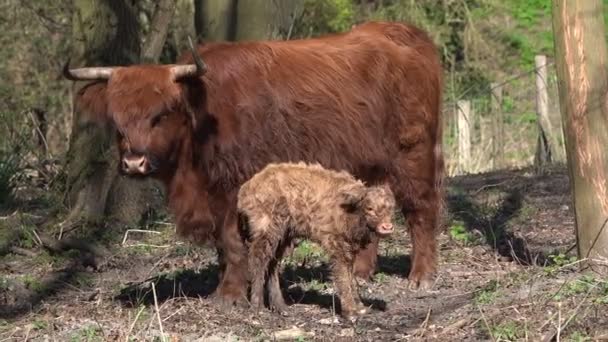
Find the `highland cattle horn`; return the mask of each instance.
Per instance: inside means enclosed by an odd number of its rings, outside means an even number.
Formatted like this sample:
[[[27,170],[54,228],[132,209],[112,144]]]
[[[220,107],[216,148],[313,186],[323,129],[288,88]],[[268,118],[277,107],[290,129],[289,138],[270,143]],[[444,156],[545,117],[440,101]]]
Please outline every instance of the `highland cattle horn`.
[[[111,77],[114,67],[89,67],[73,69],[69,68],[70,59],[69,57],[63,68],[63,76],[68,79],[73,81],[84,80],[107,80]]]
[[[178,80],[185,77],[194,77],[203,75],[207,71],[207,67],[203,60],[198,54],[195,49],[190,36],[188,36],[189,47],[191,51],[193,59],[195,64],[185,65],[180,65],[174,66],[171,68],[174,80]]]

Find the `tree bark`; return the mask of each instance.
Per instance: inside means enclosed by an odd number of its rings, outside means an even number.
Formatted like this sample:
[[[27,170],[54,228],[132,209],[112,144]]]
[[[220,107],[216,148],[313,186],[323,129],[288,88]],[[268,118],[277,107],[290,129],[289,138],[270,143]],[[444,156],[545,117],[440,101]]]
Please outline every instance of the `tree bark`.
[[[100,127],[87,121],[85,113],[74,111],[72,122],[72,130],[66,164],[66,203],[71,210],[63,224],[70,225],[80,222],[98,222],[107,216],[126,224],[136,224],[156,200],[151,196],[154,190],[150,181],[138,181],[119,176],[117,170],[118,154],[113,138],[115,133],[108,127]],[[97,0],[74,0],[75,10],[73,21],[73,31],[75,43],[74,53],[77,57],[73,66],[128,65],[139,61],[140,53],[140,32],[135,9],[131,6],[129,1]],[[75,82],[73,95],[87,82]]]
[[[304,6],[304,0],[248,0],[238,2],[236,18],[236,29],[235,40],[240,41],[266,39],[284,39],[290,37],[293,26],[294,20],[298,17]]]
[[[214,42],[221,41],[230,41],[234,40],[235,30],[236,0],[194,0],[195,9],[194,18],[196,34],[199,40]]]
[[[162,49],[167,37],[169,26],[175,12],[176,2],[175,0],[160,0],[157,4],[154,14],[150,23],[150,29],[145,41],[141,58],[142,62],[149,63],[153,63],[158,62]]]
[[[607,106],[608,74],[606,67],[607,54],[604,30],[602,0],[586,0],[584,1],[554,1],[552,9],[555,38],[556,60],[562,118],[574,205],[578,252],[580,258],[590,258],[582,265],[590,267],[607,274],[608,246],[608,161],[608,110]]]

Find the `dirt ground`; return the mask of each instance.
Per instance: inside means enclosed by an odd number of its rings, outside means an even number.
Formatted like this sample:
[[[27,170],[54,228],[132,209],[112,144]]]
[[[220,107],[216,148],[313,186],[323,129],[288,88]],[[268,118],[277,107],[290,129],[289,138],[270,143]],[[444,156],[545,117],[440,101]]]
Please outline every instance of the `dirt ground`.
[[[504,171],[449,179],[448,197],[449,215],[445,230],[439,235],[440,257],[439,273],[434,288],[427,292],[408,292],[406,278],[409,266],[410,240],[402,224],[392,238],[381,243],[378,269],[373,281],[361,283],[360,290],[372,311],[354,323],[344,322],[335,315],[339,300],[334,296],[324,254],[313,244],[304,242],[284,264],[283,287],[291,308],[285,317],[265,310],[257,314],[245,308],[222,309],[209,297],[216,284],[217,265],[215,250],[191,245],[174,239],[174,228],[169,219],[158,219],[145,228],[153,232],[130,231],[128,237],[108,239],[109,232],[101,232],[88,240],[108,241],[97,258],[77,247],[61,253],[39,247],[44,238],[35,233],[49,213],[42,202],[4,211],[0,223],[3,227],[0,268],[0,341],[254,341],[277,340],[312,341],[562,341],[608,340],[608,282],[592,272],[579,272],[576,256],[573,213],[566,170],[557,166],[541,176],[534,176],[531,170]]]

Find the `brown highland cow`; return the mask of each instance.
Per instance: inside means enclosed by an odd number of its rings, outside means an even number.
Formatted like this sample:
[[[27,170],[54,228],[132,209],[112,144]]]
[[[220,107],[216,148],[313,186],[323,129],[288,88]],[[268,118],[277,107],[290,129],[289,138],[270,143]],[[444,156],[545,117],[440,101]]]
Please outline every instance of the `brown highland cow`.
[[[318,163],[328,169],[347,171],[370,185],[387,183],[395,195],[398,206],[406,218],[412,241],[412,266],[408,275],[411,289],[428,288],[433,284],[437,255],[435,235],[443,198],[443,165],[441,124],[442,70],[434,44],[425,32],[406,23],[369,22],[354,27],[351,31],[312,39],[206,44],[179,59],[178,65],[139,65],[70,69],[67,62],[64,72],[68,79],[93,81],[78,92],[75,99],[75,110],[85,114],[81,123],[92,121],[116,127],[121,172],[130,176],[150,176],[164,182],[169,207],[174,217],[178,235],[196,242],[213,241],[218,251],[220,270],[217,297],[225,303],[245,302],[247,295],[247,250],[239,230],[236,206],[238,188],[269,163],[301,161]],[[377,238],[357,254],[354,268],[357,276],[369,278],[376,268]]]
[[[238,194],[238,210],[248,223],[250,243],[249,254],[249,270],[252,282],[251,289],[251,306],[256,309],[263,307],[264,287],[267,276],[270,307],[278,311],[284,311],[286,307],[279,285],[279,265],[285,251],[291,247],[294,239],[309,239],[321,245],[332,260],[332,271],[336,290],[340,298],[342,314],[345,318],[352,318],[359,313],[364,313],[365,309],[359,297],[353,274],[354,260],[357,251],[369,244],[374,236],[385,236],[393,232],[392,218],[395,210],[395,201],[392,191],[386,186],[368,187],[345,171],[339,172],[325,169],[318,164],[292,163],[270,164],[243,185]]]

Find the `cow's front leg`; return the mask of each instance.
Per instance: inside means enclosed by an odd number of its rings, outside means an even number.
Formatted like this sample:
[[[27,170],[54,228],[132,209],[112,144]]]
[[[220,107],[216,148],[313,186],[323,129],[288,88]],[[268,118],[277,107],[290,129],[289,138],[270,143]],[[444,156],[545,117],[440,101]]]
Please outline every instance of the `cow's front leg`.
[[[243,239],[239,231],[236,210],[230,210],[226,215],[219,233],[218,250],[218,256],[220,268],[220,281],[215,293],[215,297],[221,304],[230,306],[235,304],[240,305],[247,305],[247,289],[248,285],[247,276],[247,250]]]

